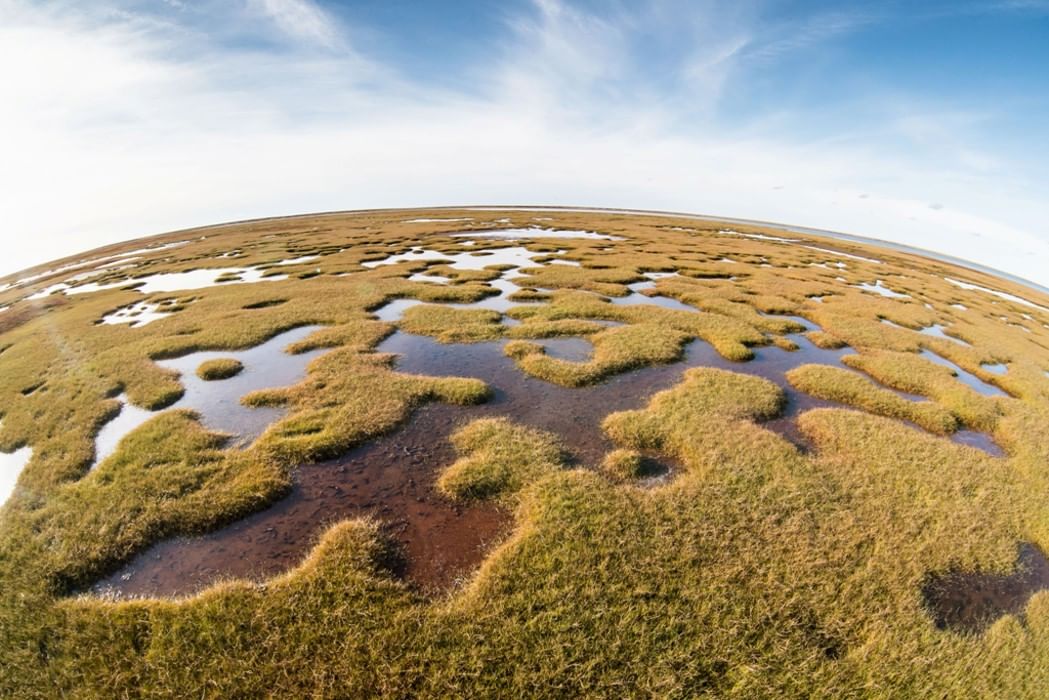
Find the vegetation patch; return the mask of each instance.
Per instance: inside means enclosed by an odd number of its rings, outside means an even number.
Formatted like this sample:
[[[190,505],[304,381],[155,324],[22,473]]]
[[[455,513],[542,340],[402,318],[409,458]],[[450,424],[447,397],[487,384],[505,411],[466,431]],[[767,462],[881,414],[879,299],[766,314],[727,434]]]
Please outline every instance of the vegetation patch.
[[[606,455],[601,464],[602,470],[613,480],[619,482],[627,482],[644,476],[645,470],[644,456],[639,451],[630,449],[616,449]]]
[[[219,358],[211,360],[205,361],[198,366],[196,373],[200,378],[207,381],[227,379],[238,374],[243,370],[243,366],[241,362],[234,358]]]
[[[882,388],[863,376],[845,369],[821,365],[804,365],[788,372],[787,377],[791,384],[800,390],[821,398],[854,406],[875,414],[910,421],[934,433],[946,435],[958,429],[958,421],[952,413],[935,402],[918,402],[904,398],[886,389]]]
[[[431,336],[444,343],[476,342],[495,339],[502,335],[501,314],[495,311],[483,309],[456,309],[445,306],[427,304],[412,307],[406,310],[399,324],[400,328],[406,332]]]
[[[560,210],[541,214],[544,226],[606,233],[624,240],[480,241],[471,247],[448,235],[465,229],[534,226],[537,211],[357,212],[244,222],[158,238],[180,246],[140,254],[123,269],[100,270],[69,283],[114,285],[104,290],[29,299],[66,277],[41,268],[0,290],[0,450],[29,446],[32,456],[0,513],[0,697],[449,697],[531,696],[1040,698],[1049,683],[1049,592],[1028,584],[1029,553],[1049,548],[1049,383],[1049,313],[946,281],[947,276],[1049,306],[1049,300],[1011,282],[897,251],[724,222]],[[442,473],[422,473],[454,508],[513,511],[509,536],[485,545],[483,564],[438,596],[427,596],[401,581],[390,533],[403,524],[385,515],[335,522],[299,566],[266,581],[225,581],[189,598],[120,600],[78,593],[153,546],[175,537],[201,537],[279,502],[307,469],[347,469],[346,489],[354,484],[353,448],[424,417],[435,424],[463,420],[449,444],[390,440],[392,459],[413,467],[419,448],[449,454]],[[317,353],[300,384],[248,394],[244,404],[283,408],[283,416],[247,448],[208,430],[192,412],[163,409],[183,394],[182,380],[156,362],[198,351],[235,353],[302,325],[320,328],[286,350]],[[482,407],[490,387],[468,376],[405,374],[376,346],[398,328],[373,314],[394,300],[418,300],[399,328],[453,343],[504,339],[511,381],[525,381],[516,370],[559,384],[544,389],[564,404],[524,407],[501,400]],[[568,468],[574,431],[537,429],[550,414],[587,398],[585,386],[631,368],[673,361],[697,338],[739,369],[690,368],[676,385],[634,398],[602,421],[613,448],[600,463]],[[230,252],[244,269],[314,254],[308,265],[268,268],[277,279],[170,292],[180,312],[140,327],[95,323],[109,312],[158,298],[142,293],[151,276],[228,266]],[[790,390],[745,372],[758,347],[763,362],[786,360],[802,324],[786,315],[806,318],[808,340],[823,348],[853,347],[840,367],[803,366],[789,375],[791,386],[852,407],[783,413]],[[422,247],[450,259],[466,250],[527,247],[535,266],[510,273],[498,265],[467,271],[439,262],[362,265]],[[120,411],[118,398],[157,412],[95,465],[96,435]],[[595,348],[589,362],[563,362],[545,354],[536,339],[584,336]],[[1007,454],[997,458],[942,438],[958,426],[989,433]],[[501,293],[500,279],[521,285],[506,325],[495,311],[457,307]],[[993,398],[979,394],[921,352],[935,353],[1009,393]],[[987,587],[1022,580],[1022,590],[962,623]],[[649,458],[681,465],[659,488],[639,488]],[[763,423],[788,423],[812,445],[804,453]],[[855,286],[878,279],[907,298],[881,298]],[[450,278],[448,285],[411,280],[421,270]],[[101,257],[144,247],[134,241],[94,253]],[[627,286],[652,281],[647,301]],[[407,223],[422,218],[470,219],[455,223]],[[947,338],[919,332],[935,326],[950,330]],[[658,306],[668,297],[696,310]],[[982,366],[1008,362],[1000,377]],[[912,403],[889,388],[929,399]]]
[[[594,347],[592,358],[586,362],[572,362],[551,357],[542,352],[535,351],[532,346],[516,345],[507,351],[523,371],[541,379],[566,386],[582,386],[596,382],[612,374],[647,365],[671,362],[679,358],[688,336],[678,331],[653,324],[638,324],[607,329],[590,337]]]
[[[445,494],[455,499],[506,498],[512,497],[525,486],[543,476],[563,468],[565,460],[563,449],[553,435],[519,425],[505,418],[478,419],[455,433],[452,438],[453,444],[461,456],[440,475],[436,486]]]

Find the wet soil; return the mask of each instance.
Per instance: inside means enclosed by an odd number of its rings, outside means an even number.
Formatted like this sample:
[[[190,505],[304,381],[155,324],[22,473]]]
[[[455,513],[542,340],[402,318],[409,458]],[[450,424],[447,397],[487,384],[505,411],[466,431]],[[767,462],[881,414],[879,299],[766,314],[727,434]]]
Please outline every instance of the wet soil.
[[[1012,573],[1006,574],[972,571],[951,571],[929,575],[922,588],[924,600],[937,628],[969,633],[980,633],[1005,614],[1021,614],[1031,596],[1039,591],[1049,589],[1049,561],[1041,549],[1030,543],[1022,543],[1019,548],[1016,564]]]

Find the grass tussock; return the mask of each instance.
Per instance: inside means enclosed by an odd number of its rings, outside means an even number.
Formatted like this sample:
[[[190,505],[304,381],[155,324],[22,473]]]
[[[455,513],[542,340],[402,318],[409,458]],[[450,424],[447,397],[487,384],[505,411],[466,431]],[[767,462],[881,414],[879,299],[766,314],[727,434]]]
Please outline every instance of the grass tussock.
[[[629,449],[616,449],[606,454],[600,466],[603,471],[612,479],[617,482],[628,482],[643,476],[645,471],[644,458],[640,451]]]
[[[456,309],[444,306],[426,304],[412,307],[406,310],[399,324],[401,329],[407,332],[431,336],[444,343],[453,343],[476,342],[496,339],[502,335],[501,316],[498,312],[484,309]]]
[[[458,431],[452,437],[452,442],[461,457],[440,474],[437,483],[438,490],[450,497],[457,499],[510,498],[528,484],[545,475],[563,468],[565,460],[562,447],[552,435],[516,424],[505,418],[478,419]]]
[[[817,397],[846,404],[875,414],[912,422],[934,433],[944,435],[952,433],[958,428],[958,420],[951,412],[935,402],[918,402],[904,398],[876,384],[863,376],[845,369],[821,365],[805,365],[787,372],[787,379],[795,388]]]
[[[598,322],[578,319],[558,319],[549,321],[538,320],[526,322],[510,328],[506,334],[509,338],[519,339],[524,338],[547,338],[569,336],[586,336],[604,331],[606,326]]]
[[[358,353],[349,348],[338,348],[311,362],[307,379],[293,387],[256,391],[244,397],[241,402],[250,406],[282,406],[289,409],[289,416],[272,425],[255,443],[254,449],[281,464],[291,464],[333,457],[353,446],[387,431],[404,420],[415,406],[432,399],[457,404],[479,403],[488,397],[488,388],[481,380],[450,377],[431,377],[401,374],[391,370],[392,356]]]
[[[928,396],[952,412],[964,425],[986,432],[994,432],[1002,411],[999,400],[983,396],[957,380],[954,372],[949,368],[937,365],[913,353],[898,353],[887,351],[877,351],[857,355],[847,356],[842,360],[849,366],[865,372],[884,384],[906,392]]]
[[[240,373],[243,369],[243,364],[238,360],[234,358],[218,358],[206,361],[200,364],[196,371],[197,376],[204,380],[209,381],[226,379],[234,376]]]
[[[753,421],[774,417],[781,411],[785,401],[783,391],[766,379],[712,368],[696,368],[687,371],[683,382],[676,387],[656,394],[645,409],[611,414],[603,422],[604,431],[621,447],[637,450],[655,450],[665,452],[695,469],[746,467],[775,456],[789,463],[798,459],[795,448],[781,438],[756,426]],[[734,438],[731,445],[720,438],[730,432]]]
[[[671,362],[679,358],[688,337],[681,332],[652,324],[638,324],[607,329],[591,337],[594,348],[592,358],[585,362],[573,362],[547,356],[540,346],[520,344],[509,346],[506,351],[527,374],[564,386],[582,386],[596,382],[612,374],[647,365]]]
[[[822,349],[834,350],[846,347],[846,343],[830,334],[823,331],[808,331],[805,335],[813,344]]]

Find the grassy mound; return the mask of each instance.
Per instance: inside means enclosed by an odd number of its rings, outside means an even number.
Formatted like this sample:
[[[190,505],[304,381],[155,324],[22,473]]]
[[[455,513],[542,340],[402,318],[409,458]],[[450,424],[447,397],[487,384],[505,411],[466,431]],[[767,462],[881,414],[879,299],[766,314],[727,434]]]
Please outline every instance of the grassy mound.
[[[216,359],[207,361],[198,366],[196,373],[201,379],[208,381],[227,379],[240,373],[243,369],[242,363],[234,358],[218,358]]]

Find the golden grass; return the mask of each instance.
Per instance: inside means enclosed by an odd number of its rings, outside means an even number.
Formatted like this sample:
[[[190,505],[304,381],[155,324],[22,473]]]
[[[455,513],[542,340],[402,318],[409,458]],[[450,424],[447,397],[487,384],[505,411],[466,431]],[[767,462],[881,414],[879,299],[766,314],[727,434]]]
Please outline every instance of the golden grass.
[[[268,220],[165,235],[158,242],[189,241],[186,245],[146,253],[128,270],[101,270],[83,281],[137,285],[145,275],[205,268],[263,266],[290,279],[151,295],[121,288],[33,301],[22,298],[62,279],[57,272],[1,293],[0,376],[0,451],[31,445],[32,457],[0,517],[0,697],[450,697],[515,696],[804,697],[1041,697],[1049,683],[1049,592],[1034,595],[1021,618],[1006,615],[982,635],[936,630],[919,593],[928,573],[956,568],[1010,572],[1020,540],[1048,548],[1049,313],[944,282],[944,275],[1049,303],[1015,284],[912,255],[739,225],[734,231],[785,236],[881,261],[840,259],[845,269],[818,267],[836,256],[799,245],[721,234],[724,223],[672,218],[555,211],[544,225],[617,234],[625,241],[570,240],[527,243],[530,250],[580,261],[582,268],[550,264],[515,280],[554,293],[518,291],[511,328],[492,315],[439,306],[411,308],[400,328],[458,342],[509,337],[504,349],[525,372],[574,387],[644,364],[672,361],[691,338],[708,342],[741,370],[691,369],[679,384],[603,422],[615,447],[595,470],[566,468],[556,436],[502,418],[473,421],[454,436],[459,458],[441,474],[440,489],[453,498],[494,498],[515,508],[514,530],[463,586],[434,599],[422,597],[390,574],[391,548],[376,520],[335,523],[300,567],[265,583],[225,582],[189,599],[120,601],[67,595],[149,545],[173,535],[204,532],[264,507],[289,489],[295,465],[332,456],[393,428],[428,400],[466,404],[484,400],[488,388],[475,379],[402,375],[374,347],[395,328],[370,316],[391,299],[464,304],[492,295],[496,270],[462,271],[439,264],[360,265],[420,246],[447,254],[467,249],[445,232],[533,224],[536,212],[359,212]],[[233,351],[253,346],[293,327],[323,325],[289,351],[325,350],[299,385],[248,395],[246,404],[284,406],[288,413],[248,449],[234,449],[185,411],[162,412],[126,437],[114,454],[92,469],[94,434],[116,411],[119,392],[142,408],[167,406],[182,394],[180,379],[154,361],[199,350]],[[760,424],[781,411],[784,393],[773,383],[745,374],[753,345],[790,346],[791,321],[756,313],[801,314],[823,328],[807,336],[820,347],[853,346],[845,363],[882,384],[931,399],[916,405],[846,370],[804,366],[789,378],[803,389],[857,408],[810,410],[798,423],[816,449],[806,454]],[[679,272],[656,282],[655,292],[694,306],[697,312],[609,303],[646,272]],[[96,323],[117,307],[175,297],[177,313],[139,328]],[[926,347],[1008,391],[1010,398],[983,397],[916,353]],[[595,346],[590,362],[565,363],[543,355],[531,338],[586,336]],[[683,473],[657,490],[633,488],[643,452],[679,461]],[[954,422],[992,434],[1009,456],[997,459],[945,439]],[[882,299],[852,286],[878,279],[910,299]],[[453,278],[448,286],[411,282],[408,275],[423,270]],[[917,332],[937,322],[971,347]],[[408,218],[471,217],[468,223],[411,224]],[[981,363],[1009,361],[1007,375],[992,376]],[[304,254],[321,256],[299,265],[267,267]],[[138,242],[97,251],[97,257],[140,246]]]
[[[456,309],[444,306],[426,304],[412,307],[406,310],[399,324],[400,328],[406,332],[431,336],[444,343],[452,343],[475,342],[494,339],[502,336],[501,313],[484,309]]]
[[[903,391],[928,396],[955,414],[963,424],[982,431],[991,432],[995,430],[1002,408],[999,400],[983,396],[958,381],[951,369],[937,365],[915,354],[886,351],[871,351],[860,355],[846,356],[843,360],[848,366],[864,371],[882,383]]]
[[[243,370],[243,366],[241,362],[234,358],[218,358],[204,362],[198,366],[196,372],[197,376],[206,381],[219,380],[229,378],[238,374]]]
[[[824,399],[850,405],[878,415],[897,418],[912,422],[934,433],[948,434],[958,429],[958,421],[952,413],[935,402],[918,402],[904,398],[886,389],[879,387],[869,379],[848,370],[824,365],[805,365],[789,371],[786,376],[792,385],[802,391]]]
[[[643,456],[639,451],[630,449],[616,449],[606,454],[600,465],[605,474],[615,481],[622,482],[627,482],[643,475],[644,471],[644,461]]]
[[[638,324],[607,329],[590,337],[594,347],[591,359],[585,362],[573,362],[547,356],[540,345],[516,343],[507,346],[506,351],[526,373],[548,381],[566,386],[582,386],[599,381],[609,375],[643,366],[674,361],[681,356],[682,348],[688,337],[682,333],[653,324]]]
[[[437,481],[438,490],[450,497],[458,499],[504,497],[512,496],[526,485],[538,479],[543,475],[561,469],[564,464],[563,449],[552,435],[515,424],[504,418],[479,419],[460,429],[452,437],[452,442],[461,457],[443,471]]]

